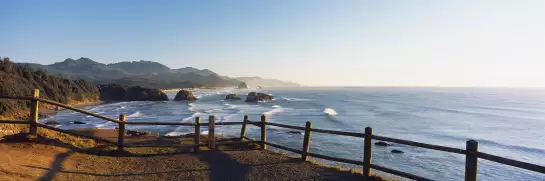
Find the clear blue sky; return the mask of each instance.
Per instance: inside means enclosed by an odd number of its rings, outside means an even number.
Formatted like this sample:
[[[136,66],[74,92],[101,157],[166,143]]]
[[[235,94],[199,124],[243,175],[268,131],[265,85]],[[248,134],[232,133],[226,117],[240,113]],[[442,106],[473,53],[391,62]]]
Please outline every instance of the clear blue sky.
[[[294,81],[305,85],[328,86],[506,86],[515,87],[545,87],[545,0],[450,0],[318,1],[314,0],[292,1],[285,0],[265,1],[140,1],[134,0],[98,1],[37,1],[1,0],[0,5],[0,56],[8,56],[19,62],[35,62],[45,64],[61,61],[67,58],[87,57],[103,63],[137,60],[157,61],[173,68],[187,67],[207,68],[225,76],[259,76]]]

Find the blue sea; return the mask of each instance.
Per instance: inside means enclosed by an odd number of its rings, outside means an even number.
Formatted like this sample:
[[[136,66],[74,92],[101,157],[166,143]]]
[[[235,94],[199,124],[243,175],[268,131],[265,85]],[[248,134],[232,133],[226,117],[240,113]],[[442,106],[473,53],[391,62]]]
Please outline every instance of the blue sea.
[[[244,90],[226,89],[193,91],[199,100],[195,102],[120,102],[84,108],[90,111],[115,118],[120,114],[128,115],[127,121],[194,122],[195,117],[201,117],[201,122],[208,122],[208,115],[214,115],[217,122],[242,121],[244,115],[248,115],[252,121],[259,121],[261,114],[268,115],[268,121],[300,126],[304,126],[306,121],[311,121],[314,128],[329,129],[363,133],[366,126],[372,127],[374,134],[396,138],[453,147],[464,149],[466,140],[473,139],[479,141],[479,151],[545,166],[545,90],[486,88],[363,88],[307,88],[285,89],[263,89],[258,91],[274,94],[275,100],[257,103],[246,103],[242,100],[238,101],[226,101],[222,99],[229,93],[240,93],[244,100],[246,93],[257,90]],[[455,154],[395,144],[390,147],[373,147],[372,163],[437,180],[464,180],[464,156]],[[317,153],[362,161],[363,153],[363,139],[350,137],[316,133],[312,133],[310,151]],[[545,175],[511,167],[480,159],[478,180],[545,180]],[[65,129],[98,127],[96,128],[115,128],[116,124],[70,111],[62,111],[57,115],[40,121],[57,120],[62,123],[59,127]],[[268,141],[298,149],[302,148],[303,135],[289,132],[293,130],[270,126],[268,133]],[[193,127],[175,126],[130,126],[126,129],[151,131],[167,135],[180,135],[193,132]],[[240,136],[240,125],[236,126],[217,126],[216,133],[227,136]],[[247,136],[259,139],[259,128],[249,125]],[[402,150],[404,154],[392,154],[391,149]],[[341,166],[361,169],[360,166],[341,164]],[[71,124],[76,120],[88,123],[84,125]],[[167,93],[172,100],[176,93]],[[202,134],[207,134],[205,126]]]

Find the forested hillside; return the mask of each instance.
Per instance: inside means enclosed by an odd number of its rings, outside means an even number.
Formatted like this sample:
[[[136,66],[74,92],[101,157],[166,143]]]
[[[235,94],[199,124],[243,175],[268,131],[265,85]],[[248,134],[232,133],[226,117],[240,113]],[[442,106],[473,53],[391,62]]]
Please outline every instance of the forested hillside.
[[[240,81],[235,79],[221,76],[207,69],[200,70],[192,67],[188,67],[177,69],[171,69],[164,65],[157,62],[147,61],[143,61],[121,62],[110,64],[103,64],[87,58],[82,57],[76,60],[69,58],[61,62],[57,62],[50,65],[45,65],[30,63],[18,63],[21,65],[28,66],[39,69],[45,69],[53,75],[57,75],[72,79],[84,79],[96,84],[118,84],[134,86],[139,86],[153,88],[197,88],[202,86],[213,87],[226,87],[239,85]]]
[[[31,96],[34,89],[40,89],[40,97],[47,98],[58,102],[71,104],[72,103],[94,102],[98,100],[100,95],[98,87],[83,80],[74,80],[48,75],[46,71],[39,69],[35,70],[27,66],[19,66],[6,57],[0,58],[0,95],[21,96]],[[20,116],[21,112],[28,111],[29,101],[20,101],[1,99],[0,102],[0,115],[5,116]]]

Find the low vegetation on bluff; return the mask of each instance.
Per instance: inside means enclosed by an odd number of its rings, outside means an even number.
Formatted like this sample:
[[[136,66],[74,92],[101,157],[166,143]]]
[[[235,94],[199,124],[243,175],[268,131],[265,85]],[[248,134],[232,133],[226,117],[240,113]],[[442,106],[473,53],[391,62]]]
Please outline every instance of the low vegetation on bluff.
[[[19,96],[31,96],[34,89],[40,89],[40,97],[45,98],[59,102],[69,104],[73,103],[94,102],[99,100],[99,91],[98,87],[83,80],[72,80],[49,75],[43,70],[35,70],[26,66],[19,66],[6,57],[0,59],[0,95]],[[0,116],[12,115],[28,110],[30,101],[9,100],[3,99],[0,102]]]
[[[0,95],[15,96],[32,96],[33,90],[40,89],[40,97],[66,104],[72,104],[92,103],[102,101],[168,101],[168,96],[158,89],[148,88],[137,86],[117,85],[113,84],[103,85],[96,85],[84,80],[63,78],[49,75],[44,69],[34,69],[29,66],[16,64],[6,57],[0,59]],[[0,117],[15,118],[27,117],[30,101],[0,99]],[[45,107],[42,103],[40,106]]]

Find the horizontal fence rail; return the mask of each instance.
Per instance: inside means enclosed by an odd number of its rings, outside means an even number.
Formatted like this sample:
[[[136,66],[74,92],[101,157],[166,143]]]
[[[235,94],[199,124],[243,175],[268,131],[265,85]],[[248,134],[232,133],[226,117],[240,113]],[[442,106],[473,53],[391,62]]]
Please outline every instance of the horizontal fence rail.
[[[497,156],[485,153],[479,152],[477,154],[478,158],[480,158],[498,163],[507,165],[537,172],[544,174],[545,174],[545,167],[543,166],[523,162],[515,160]]]
[[[436,145],[430,144],[422,143],[411,141],[399,139],[392,138],[374,135],[372,135],[372,138],[378,140],[396,143],[401,144],[418,147],[430,149],[435,150],[448,152],[462,154],[466,154],[466,150],[455,148],[443,146]]]
[[[242,122],[215,122],[215,125],[241,125],[244,123]]]
[[[304,131],[306,129],[303,127],[295,126],[283,124],[270,122],[265,123],[268,125],[280,127],[293,129],[300,130]]]
[[[320,129],[312,128],[311,131],[315,132],[331,134],[338,135],[346,136],[357,137],[364,138],[365,134],[362,133],[348,132],[341,131],[331,130]]]
[[[134,144],[128,144],[124,145],[124,147],[131,148],[148,147],[168,147],[185,148],[193,148],[197,146],[207,146],[207,144],[140,144],[136,143]]]
[[[246,144],[252,143],[261,145],[261,149],[267,149],[267,145],[270,146],[302,155],[302,160],[307,160],[311,157],[363,166],[363,174],[366,178],[370,176],[370,169],[373,169],[407,178],[415,180],[420,180],[429,181],[431,179],[377,165],[371,163],[372,139],[423,148],[453,153],[466,155],[465,176],[466,181],[477,181],[477,162],[479,158],[511,166],[545,174],[545,167],[538,165],[515,160],[480,152],[478,152],[478,143],[473,140],[466,142],[466,149],[462,149],[405,140],[374,135],[370,127],[365,128],[365,133],[350,132],[312,128],[311,122],[307,122],[305,127],[284,124],[271,122],[267,122],[265,115],[261,115],[261,121],[250,121],[246,115],[242,122],[215,122],[214,116],[209,116],[209,122],[200,123],[200,118],[196,117],[194,123],[184,122],[126,122],[126,115],[120,115],[119,119],[115,119],[86,111],[68,105],[45,99],[39,97],[39,90],[34,90],[33,95],[29,97],[21,96],[10,96],[0,95],[0,99],[24,100],[31,101],[29,120],[0,120],[0,123],[9,124],[28,124],[30,135],[37,136],[37,128],[39,127],[74,136],[91,139],[104,142],[113,145],[117,145],[119,151],[123,151],[123,147],[181,147],[194,148],[195,153],[199,151],[201,146],[207,146],[212,150],[217,149],[217,145]],[[40,102],[57,106],[101,119],[119,124],[117,143],[104,139],[76,133],[51,126],[38,123],[38,103]],[[125,125],[161,125],[184,126],[192,126],[195,128],[193,138],[193,144],[125,144]],[[313,153],[309,152],[311,132],[314,132],[353,137],[363,138],[364,149],[363,152],[363,161],[359,161]],[[280,127],[304,131],[304,137],[302,150],[292,148],[273,143],[267,141],[266,125]],[[216,142],[215,131],[215,125],[242,125],[241,130],[240,141],[228,142]],[[256,140],[246,137],[246,131],[247,125],[253,125],[261,128],[260,136],[261,140]],[[200,138],[200,127],[208,127],[208,143],[201,143]]]
[[[197,125],[195,123],[181,122],[125,122],[125,124],[130,125],[169,125],[186,126],[193,126]]]
[[[74,111],[82,113],[88,115],[98,118],[116,123],[120,123],[120,121],[115,119],[110,118],[108,117],[93,113],[87,111],[72,107],[68,105],[63,104],[48,100],[40,98],[35,98],[40,102],[41,102],[57,106]]]
[[[50,126],[42,124],[37,124],[38,127],[40,127],[54,131],[61,132],[59,133],[67,134],[73,136],[79,137],[96,140],[97,141],[99,141],[113,145],[116,145],[116,143],[112,142],[112,141],[100,138],[80,134],[65,130],[64,130]]]

